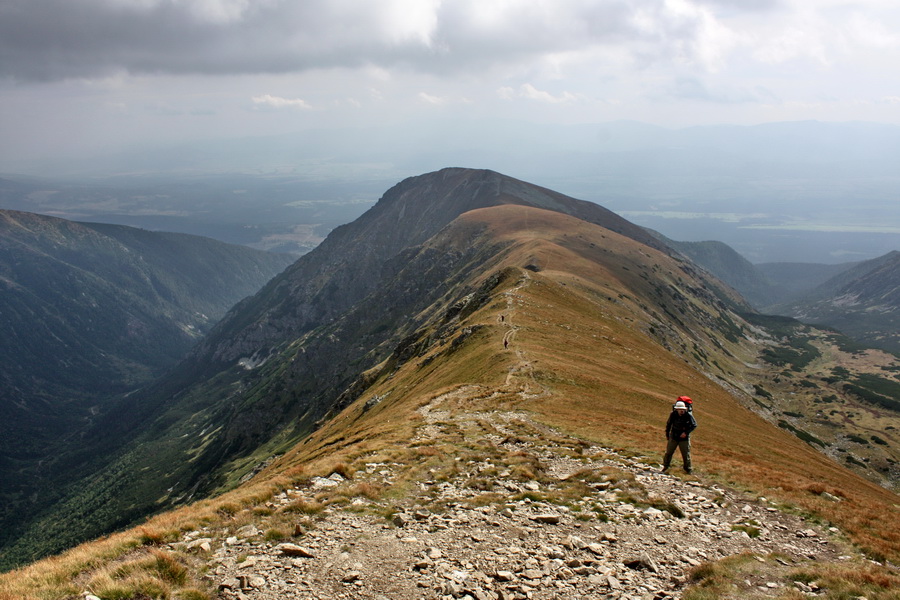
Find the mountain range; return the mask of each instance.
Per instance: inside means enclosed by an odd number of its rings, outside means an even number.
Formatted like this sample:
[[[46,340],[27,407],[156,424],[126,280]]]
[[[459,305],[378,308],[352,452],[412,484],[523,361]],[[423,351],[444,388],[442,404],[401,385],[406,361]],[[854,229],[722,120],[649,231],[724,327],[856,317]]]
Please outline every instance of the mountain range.
[[[898,354],[900,350],[900,252],[894,250],[883,256],[865,261],[830,265],[799,263],[768,263],[754,265],[724,243],[715,241],[701,242],[677,242],[656,234],[661,239],[735,289],[757,309],[765,313],[794,317],[802,322],[837,329],[864,346],[880,348]]]
[[[418,409],[449,393],[467,408],[520,410],[586,440],[646,456],[659,452],[664,421],[677,395],[692,394],[702,428],[694,448],[703,476],[748,487],[831,521],[870,556],[895,559],[900,547],[878,523],[897,510],[896,494],[872,482],[897,480],[896,395],[886,374],[900,370],[897,359],[883,352],[846,349],[840,337],[787,318],[762,316],[734,290],[657,237],[601,207],[487,170],[446,169],[401,181],[355,222],[337,228],[317,247],[229,311],[175,368],[127,397],[91,424],[85,437],[109,439],[93,471],[67,488],[59,501],[43,506],[3,549],[5,564],[60,550],[76,541],[140,522],[145,516],[224,493],[217,510],[230,515],[255,501],[228,495],[301,481],[319,468],[351,474],[358,462],[392,449],[412,448],[411,431],[420,420]],[[825,440],[808,431],[816,423],[830,431],[863,426],[885,444],[868,442],[865,456],[837,433]],[[833,395],[831,417],[805,395]],[[779,404],[787,397],[808,403],[802,408]],[[855,507],[851,515],[836,504],[841,498]],[[440,455],[423,444],[421,457]]]

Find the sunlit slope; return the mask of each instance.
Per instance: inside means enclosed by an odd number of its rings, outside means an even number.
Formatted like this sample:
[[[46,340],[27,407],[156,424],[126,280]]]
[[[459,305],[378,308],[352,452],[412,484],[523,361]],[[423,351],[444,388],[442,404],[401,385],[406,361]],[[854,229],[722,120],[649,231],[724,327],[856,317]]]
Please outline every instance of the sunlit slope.
[[[755,333],[676,260],[601,228],[557,214],[521,207],[500,207],[467,213],[454,225],[461,230],[479,222],[502,247],[490,269],[473,277],[503,274],[484,306],[459,322],[450,338],[434,335],[441,323],[433,323],[417,332],[418,352],[401,362],[396,355],[368,378],[375,381],[352,405],[284,459],[279,468],[302,465],[311,459],[336,460],[381,446],[403,444],[417,416],[415,409],[448,390],[459,390],[460,405],[515,408],[534,412],[548,423],[593,441],[660,458],[664,447],[664,423],[676,395],[689,394],[694,398],[699,426],[693,441],[695,465],[701,477],[712,477],[815,513],[852,534],[856,542],[879,554],[897,556],[900,545],[896,528],[890,525],[898,515],[898,496],[854,474],[740,405],[731,393],[704,374],[707,359],[725,369],[758,351]],[[679,315],[676,325],[655,320],[667,311]],[[822,496],[822,490],[844,500],[837,503]],[[655,301],[650,299],[654,290],[665,290]]]

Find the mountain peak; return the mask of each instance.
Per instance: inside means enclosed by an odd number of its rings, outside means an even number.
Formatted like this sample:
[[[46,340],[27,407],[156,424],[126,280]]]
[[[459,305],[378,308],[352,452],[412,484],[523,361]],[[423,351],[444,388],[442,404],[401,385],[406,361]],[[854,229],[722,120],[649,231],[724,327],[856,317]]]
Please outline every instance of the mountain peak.
[[[224,320],[210,338],[198,347],[195,356],[204,361],[232,362],[272,347],[330,321],[373,291],[383,265],[406,250],[420,245],[461,215],[471,210],[506,204],[529,206],[566,214],[606,228],[651,247],[665,251],[667,247],[646,231],[601,206],[488,170],[461,168],[447,168],[405,179],[388,190],[373,207],[353,222],[337,228],[317,247],[272,281],[259,295]]]

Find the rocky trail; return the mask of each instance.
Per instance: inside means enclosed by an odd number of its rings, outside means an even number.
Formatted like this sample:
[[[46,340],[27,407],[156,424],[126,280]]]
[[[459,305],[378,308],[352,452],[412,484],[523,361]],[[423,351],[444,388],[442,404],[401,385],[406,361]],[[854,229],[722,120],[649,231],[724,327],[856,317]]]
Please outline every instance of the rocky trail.
[[[457,453],[422,456],[438,466],[429,470],[408,462],[368,462],[348,479],[337,473],[276,495],[250,522],[236,517],[232,528],[193,531],[171,548],[199,552],[208,562],[207,577],[213,581],[221,597],[245,600],[295,599],[452,599],[481,600],[606,598],[627,599],[680,599],[691,568],[729,556],[744,554],[749,562],[742,597],[772,597],[788,585],[815,597],[816,587],[784,579],[790,568],[809,561],[842,559],[837,530],[823,530],[781,510],[762,498],[752,498],[677,472],[659,473],[659,464],[563,436],[519,412],[461,410],[459,402],[479,391],[471,385],[436,399],[420,411],[424,418],[412,447],[461,449]],[[269,527],[276,520],[283,528],[286,514],[295,527],[288,538],[275,539]],[[309,510],[325,497],[345,499],[318,510]],[[384,489],[370,499],[361,489]]]
[[[229,527],[192,531],[170,549],[196,552],[220,598],[245,600],[408,599],[518,600],[571,599],[661,600],[681,598],[693,569],[736,555],[742,563],[740,598],[776,597],[788,587],[813,598],[823,592],[814,585],[791,580],[790,570],[813,561],[849,560],[837,529],[824,530],[764,499],[703,481],[702,476],[686,475],[674,468],[664,475],[656,458],[636,457],[586,443],[534,421],[525,411],[478,410],[497,397],[532,398],[548,393],[534,378],[527,355],[511,346],[517,329],[513,321],[527,277],[507,293],[507,312],[498,319],[509,329],[502,342],[517,358],[501,391],[469,385],[441,395],[419,410],[422,420],[413,439],[390,460],[383,453],[357,459],[351,473],[334,473],[286,490],[253,511],[235,514]]]

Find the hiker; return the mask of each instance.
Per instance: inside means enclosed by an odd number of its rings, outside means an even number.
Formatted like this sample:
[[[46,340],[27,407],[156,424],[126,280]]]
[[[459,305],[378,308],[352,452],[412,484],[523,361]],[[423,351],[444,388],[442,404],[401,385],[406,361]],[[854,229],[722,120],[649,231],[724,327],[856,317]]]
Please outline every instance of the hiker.
[[[680,449],[685,472],[690,474],[692,470],[690,447],[690,434],[697,426],[696,421],[683,400],[678,400],[675,404],[671,413],[668,418],[665,429],[667,445],[663,463],[662,473],[667,471],[676,448]]]

